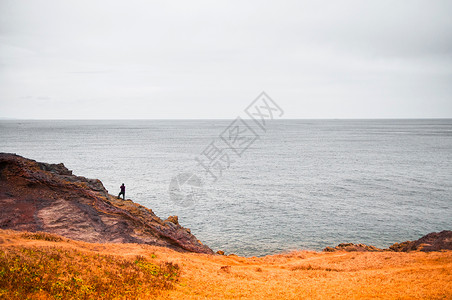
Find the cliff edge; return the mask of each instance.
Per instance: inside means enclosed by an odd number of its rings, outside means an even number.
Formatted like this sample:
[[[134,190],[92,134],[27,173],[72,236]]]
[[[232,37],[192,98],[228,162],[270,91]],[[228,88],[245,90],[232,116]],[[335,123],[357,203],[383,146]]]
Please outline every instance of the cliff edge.
[[[154,214],[152,210],[128,200],[118,199],[107,192],[101,181],[73,175],[63,164],[50,164],[38,162],[14,154],[0,153],[0,229],[6,229],[49,232],[61,235],[71,239],[100,243],[110,242],[119,243],[136,243],[167,247],[180,251],[185,251],[212,254],[212,250],[200,242],[190,231],[179,224],[176,216],[170,217],[166,220],[162,220]]]

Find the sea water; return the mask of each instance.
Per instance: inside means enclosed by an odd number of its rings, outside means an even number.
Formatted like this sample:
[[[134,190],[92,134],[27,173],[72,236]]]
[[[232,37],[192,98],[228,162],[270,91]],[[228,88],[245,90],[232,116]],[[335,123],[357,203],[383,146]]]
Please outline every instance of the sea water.
[[[385,248],[395,242],[416,239],[427,233],[452,228],[452,120],[276,120],[269,123],[266,132],[258,132],[258,137],[240,156],[228,150],[227,166],[216,181],[203,181],[204,194],[188,206],[182,206],[171,198],[168,192],[171,179],[184,171],[201,167],[195,158],[205,157],[212,142],[221,143],[221,135],[233,120],[169,120],[51,121],[17,120],[0,121],[0,151],[14,153],[39,161],[54,163],[62,162],[77,175],[100,179],[111,194],[118,194],[121,183],[126,185],[126,197],[151,209],[161,218],[177,215],[182,226],[187,227],[204,243],[214,249],[249,256],[257,256],[298,249],[317,250],[343,242],[365,243]]]

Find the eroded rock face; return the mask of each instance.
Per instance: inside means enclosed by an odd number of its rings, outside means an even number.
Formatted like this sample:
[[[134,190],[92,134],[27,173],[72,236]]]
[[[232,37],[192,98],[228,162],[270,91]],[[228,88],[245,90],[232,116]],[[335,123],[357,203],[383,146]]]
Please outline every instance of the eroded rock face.
[[[76,176],[62,164],[53,164],[41,163],[12,154],[0,153],[0,229],[6,229],[51,232],[73,239],[91,242],[125,242],[142,243],[167,247],[180,251],[186,251],[202,253],[214,253],[211,249],[204,245],[191,234],[189,229],[183,227],[179,224],[177,216],[173,216],[169,221],[164,222],[154,214],[152,210],[128,200],[124,201],[109,194],[99,180]]]

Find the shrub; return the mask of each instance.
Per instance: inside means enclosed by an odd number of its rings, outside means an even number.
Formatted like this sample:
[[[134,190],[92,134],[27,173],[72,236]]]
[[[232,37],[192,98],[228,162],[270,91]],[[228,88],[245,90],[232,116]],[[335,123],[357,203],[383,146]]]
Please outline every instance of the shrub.
[[[35,240],[42,240],[54,242],[62,242],[63,240],[63,238],[55,234],[48,233],[44,232],[37,232],[33,233],[31,232],[27,232],[20,235],[23,238]]]
[[[179,265],[168,262],[159,264],[150,263],[145,257],[140,257],[134,260],[110,255],[104,255],[70,249],[55,247],[40,248],[34,247],[24,247],[22,248],[5,248],[0,250],[0,298],[21,299],[33,298],[37,295],[51,297],[55,299],[76,299],[123,298],[148,297],[156,294],[163,290],[172,288],[174,283],[180,275]]]

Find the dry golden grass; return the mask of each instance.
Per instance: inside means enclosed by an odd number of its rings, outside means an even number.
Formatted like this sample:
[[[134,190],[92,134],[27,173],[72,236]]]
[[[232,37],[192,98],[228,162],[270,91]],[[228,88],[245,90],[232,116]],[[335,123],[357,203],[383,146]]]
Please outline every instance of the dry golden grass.
[[[46,298],[63,299],[96,299],[133,298],[137,295],[144,298],[152,298],[162,291],[173,287],[179,276],[179,266],[168,262],[158,263],[154,262],[155,255],[129,257],[107,254],[96,251],[88,251],[74,247],[70,247],[71,241],[49,233],[23,233],[11,237],[22,239],[40,241],[32,243],[13,243],[9,245],[2,240],[3,244],[0,248],[0,298],[13,299],[27,299]],[[6,241],[11,240],[7,236]]]
[[[364,253],[350,252],[321,253],[300,251],[258,258],[254,257],[224,256],[176,252],[169,249],[145,245],[129,244],[93,244],[73,241],[51,235],[43,235],[39,240],[27,234],[10,231],[0,231],[0,251],[17,252],[30,251],[62,251],[70,254],[67,259],[74,258],[72,263],[79,266],[77,277],[89,283],[94,274],[108,270],[117,270],[116,276],[122,273],[118,267],[123,262],[128,262],[131,268],[140,272],[140,276],[121,281],[114,285],[110,282],[111,295],[103,294],[95,290],[85,296],[89,299],[107,298],[168,299],[353,299],[372,298],[395,299],[452,299],[452,251],[426,253],[420,252],[405,253],[383,252]],[[9,298],[17,292],[17,298],[25,298],[21,291],[23,282],[17,282],[7,290],[0,288],[0,298]],[[70,285],[77,293],[66,295],[70,298],[83,298],[82,287]],[[170,266],[178,265],[181,270],[173,270],[171,276],[165,278],[165,266],[168,262]],[[100,256],[96,264],[90,267],[81,260],[80,255],[93,259]],[[159,277],[152,273],[157,268],[162,269],[163,274]],[[45,299],[50,298],[48,293],[40,293],[34,295]],[[137,261],[143,261],[150,269],[139,267]],[[146,285],[138,283],[151,278]],[[155,278],[160,278],[162,284],[152,284],[158,282]],[[134,293],[124,293],[124,289]],[[62,265],[65,269],[69,265]]]

